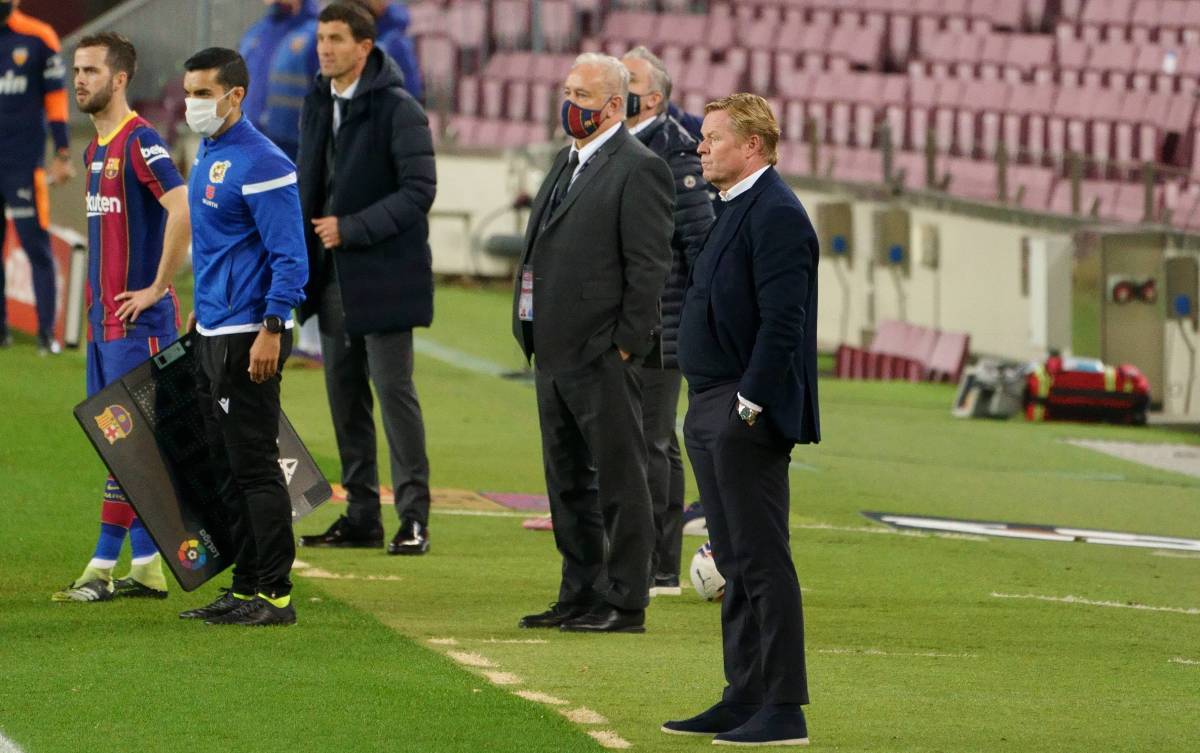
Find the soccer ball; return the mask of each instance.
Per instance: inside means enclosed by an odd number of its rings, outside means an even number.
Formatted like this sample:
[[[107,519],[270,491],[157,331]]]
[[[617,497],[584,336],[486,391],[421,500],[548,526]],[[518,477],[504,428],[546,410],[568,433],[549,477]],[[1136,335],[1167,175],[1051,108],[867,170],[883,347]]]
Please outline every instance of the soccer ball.
[[[725,579],[719,572],[712,554],[711,543],[706,541],[702,546],[698,548],[692,560],[690,568],[690,576],[693,586],[697,593],[708,601],[719,602],[724,597]]]

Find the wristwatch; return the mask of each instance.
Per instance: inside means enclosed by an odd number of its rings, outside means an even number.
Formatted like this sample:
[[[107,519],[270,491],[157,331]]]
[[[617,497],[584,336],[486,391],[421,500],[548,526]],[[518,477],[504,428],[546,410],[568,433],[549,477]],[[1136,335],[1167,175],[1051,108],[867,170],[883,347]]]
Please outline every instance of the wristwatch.
[[[753,426],[758,417],[758,413],[748,406],[744,405],[740,405],[738,412],[739,418],[745,422],[749,426]]]
[[[283,320],[278,315],[267,315],[263,321],[263,326],[266,331],[271,334],[278,334],[282,332],[284,328]]]

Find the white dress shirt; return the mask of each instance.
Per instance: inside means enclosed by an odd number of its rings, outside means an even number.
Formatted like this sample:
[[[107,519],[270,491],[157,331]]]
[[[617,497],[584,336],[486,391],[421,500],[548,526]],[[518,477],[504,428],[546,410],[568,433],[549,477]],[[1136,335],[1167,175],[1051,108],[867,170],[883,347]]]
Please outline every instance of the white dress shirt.
[[[631,135],[636,135],[654,123],[658,116],[655,116],[640,122],[628,129]]]
[[[341,114],[336,102],[338,98],[349,100],[353,98],[361,79],[359,78],[349,85],[346,89],[339,93],[336,88],[335,84],[331,80],[330,85],[332,97],[335,99],[333,111],[333,130],[335,133],[340,129],[341,121]]]
[[[610,127],[581,149],[572,142],[571,152],[578,154],[579,163],[572,174],[571,185],[587,163],[606,142],[612,138],[623,125],[620,121],[616,121],[614,125]]]

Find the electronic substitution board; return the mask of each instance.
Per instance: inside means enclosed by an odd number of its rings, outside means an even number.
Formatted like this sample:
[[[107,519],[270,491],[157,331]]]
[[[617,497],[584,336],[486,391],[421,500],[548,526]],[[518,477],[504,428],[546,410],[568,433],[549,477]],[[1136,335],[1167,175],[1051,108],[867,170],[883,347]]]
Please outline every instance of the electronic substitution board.
[[[130,502],[184,591],[192,591],[233,564],[235,551],[218,492],[222,482],[212,461],[201,411],[208,408],[197,401],[194,351],[196,335],[188,334],[73,409],[76,418]],[[280,465],[291,498],[294,521],[303,517],[332,496],[331,489],[285,415],[281,411],[278,437]]]

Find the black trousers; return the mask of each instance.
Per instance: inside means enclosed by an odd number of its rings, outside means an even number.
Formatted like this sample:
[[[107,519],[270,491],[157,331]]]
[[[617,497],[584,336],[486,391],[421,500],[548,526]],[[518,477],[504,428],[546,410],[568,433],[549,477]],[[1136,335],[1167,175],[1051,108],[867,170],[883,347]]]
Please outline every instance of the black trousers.
[[[730,385],[690,394],[684,430],[685,444],[696,476],[717,568],[727,581],[721,608],[724,667],[727,684],[723,699],[733,702],[759,704],[808,704],[801,593],[790,552],[788,527],[790,442],[781,436],[765,414],[751,427],[737,416],[736,384]]]
[[[651,551],[654,543],[652,508],[646,478],[646,448],[642,432],[640,366],[622,360],[614,347],[582,368],[550,374],[537,369],[535,379],[545,474],[557,548],[563,558],[559,602],[590,606],[605,602],[622,609],[643,609],[648,605]]]
[[[326,387],[348,501],[347,516],[354,527],[373,528],[381,523],[380,494],[372,382],[379,400],[388,448],[396,512],[401,521],[411,520],[427,527],[431,500],[423,418],[413,378],[414,361],[412,330],[356,336],[346,334],[340,287],[335,279],[324,290],[319,313],[319,322]]]
[[[282,367],[292,348],[292,331],[287,330],[281,335],[280,374],[258,385],[249,378],[249,354],[258,332],[199,337],[197,348],[197,389],[200,405],[204,406],[205,429],[222,484],[220,491],[236,552],[233,574],[233,592],[241,594],[261,593],[273,598],[291,593],[289,574],[295,557],[291,500],[279,465],[278,432]]]
[[[647,451],[647,477],[652,503],[655,532],[655,543],[652,559],[652,574],[679,577],[682,540],[682,520],[684,505],[684,471],[676,427],[679,394],[682,381],[681,373],[676,369],[643,368],[643,429]]]

